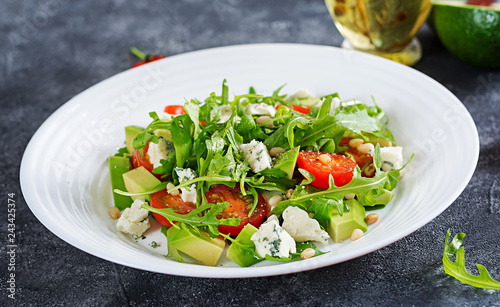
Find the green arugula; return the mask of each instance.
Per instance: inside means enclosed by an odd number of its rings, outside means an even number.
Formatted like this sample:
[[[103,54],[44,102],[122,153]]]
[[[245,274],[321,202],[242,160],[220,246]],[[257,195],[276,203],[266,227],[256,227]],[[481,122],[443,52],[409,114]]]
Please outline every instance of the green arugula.
[[[141,205],[142,208],[165,217],[170,223],[174,222],[181,222],[194,227],[206,227],[211,237],[215,237],[220,234],[217,228],[218,225],[237,226],[241,223],[241,218],[236,218],[218,219],[217,216],[230,204],[227,202],[221,202],[223,203],[211,204],[204,204],[186,214],[182,214],[176,213],[176,209],[170,208],[165,208],[161,209],[152,207],[146,204]],[[172,227],[177,227],[174,223]],[[204,215],[200,215],[203,211]]]
[[[471,285],[478,288],[493,289],[500,290],[500,282],[493,279],[487,270],[483,265],[477,264],[476,265],[480,275],[473,275],[467,272],[465,265],[465,252],[462,244],[465,234],[461,232],[455,235],[455,236],[450,243],[449,239],[451,232],[449,228],[446,235],[443,257],[442,260],[445,273],[457,279],[463,283]],[[451,258],[456,254],[456,258],[455,262],[451,261]]]

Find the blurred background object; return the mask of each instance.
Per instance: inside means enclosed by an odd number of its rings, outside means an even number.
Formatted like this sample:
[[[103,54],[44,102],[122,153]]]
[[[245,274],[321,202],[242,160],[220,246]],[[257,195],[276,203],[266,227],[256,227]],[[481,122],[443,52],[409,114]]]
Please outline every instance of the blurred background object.
[[[345,39],[341,47],[367,52],[384,57],[403,64],[412,66],[419,61],[422,55],[422,50],[419,42],[415,35],[425,21],[432,7],[431,0],[325,0],[325,3],[336,26]]]

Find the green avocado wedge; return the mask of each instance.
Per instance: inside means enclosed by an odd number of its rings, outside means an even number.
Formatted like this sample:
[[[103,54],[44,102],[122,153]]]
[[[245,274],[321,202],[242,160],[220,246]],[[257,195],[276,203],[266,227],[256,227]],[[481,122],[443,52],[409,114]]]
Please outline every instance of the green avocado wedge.
[[[367,225],[365,219],[365,209],[359,202],[354,199],[350,200],[345,201],[350,207],[350,212],[344,212],[342,216],[339,215],[337,210],[334,209],[331,220],[326,230],[329,234],[332,239],[337,243],[350,238],[352,233],[356,229],[360,229],[364,232],[368,231],[367,230]]]
[[[130,159],[124,157],[114,156],[110,156],[108,160],[112,190],[117,189],[121,190],[125,190],[125,185],[123,177],[123,174],[129,172],[131,167]],[[113,198],[115,206],[116,207],[121,210],[130,207],[133,201],[131,197],[118,194],[113,191]]]
[[[299,154],[300,148],[300,146],[293,148],[279,155],[275,160],[273,168],[279,169],[287,173],[287,178],[290,179],[292,178],[294,172],[297,159]]]
[[[260,261],[253,254],[243,247],[248,246],[255,246],[251,238],[254,233],[259,230],[251,224],[247,224],[242,230],[235,240],[229,247],[226,254],[226,257],[242,267],[247,267],[252,265]]]

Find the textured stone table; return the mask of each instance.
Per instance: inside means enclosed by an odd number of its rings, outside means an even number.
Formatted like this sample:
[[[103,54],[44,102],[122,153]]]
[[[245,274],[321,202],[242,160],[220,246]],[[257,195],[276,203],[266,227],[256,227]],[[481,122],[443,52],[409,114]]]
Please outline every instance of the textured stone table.
[[[37,305],[244,305],[371,305],[500,306],[500,292],[471,288],[444,274],[441,261],[444,236],[449,227],[453,233],[461,231],[467,234],[465,241],[467,268],[475,273],[474,263],[483,263],[495,279],[500,280],[500,75],[499,71],[480,70],[458,61],[445,50],[431,31],[425,27],[419,34],[424,50],[424,57],[414,68],[441,82],[462,101],[476,122],[481,142],[481,152],[476,172],[462,195],[444,212],[431,222],[406,238],[371,254],[343,263],[320,269],[290,275],[251,279],[224,280],[191,278],[163,275],[133,269],[102,260],[76,249],[47,230],[33,215],[22,197],[19,181],[19,167],[24,149],[31,137],[48,116],[69,99],[92,85],[128,68],[131,64],[125,56],[131,45],[143,50],[171,55],[213,47],[237,44],[283,42],[340,46],[342,38],[335,29],[322,1],[245,1],[241,0],[131,1],[69,1],[65,0],[11,1],[2,0],[0,14],[0,139],[1,209],[0,304]],[[16,301],[8,299],[7,193],[15,193],[17,250],[16,265]]]

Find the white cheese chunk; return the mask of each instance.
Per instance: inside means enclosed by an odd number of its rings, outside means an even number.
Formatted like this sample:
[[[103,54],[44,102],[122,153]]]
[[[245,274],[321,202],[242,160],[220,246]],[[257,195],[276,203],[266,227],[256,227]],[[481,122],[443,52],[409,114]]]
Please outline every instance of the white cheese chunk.
[[[394,147],[384,147],[380,148],[381,158],[381,169],[386,172],[391,170],[400,169],[403,165],[403,148],[400,146],[396,146]]]
[[[196,187],[196,183],[192,183],[194,184],[191,184],[186,187],[180,189],[181,193],[181,197],[185,202],[189,202],[196,203],[197,197]],[[196,178],[197,176],[195,172],[192,169],[188,168],[183,169],[183,168],[176,167],[175,169],[174,169],[179,179],[179,182],[182,183],[189,180]]]
[[[150,226],[148,215],[149,211],[141,208],[141,204],[147,203],[141,199],[136,199],[132,204],[130,208],[125,209],[121,214],[116,226],[119,231],[137,236],[141,236]]]
[[[259,103],[257,104],[250,104],[246,107],[245,112],[246,114],[253,115],[267,115],[272,117],[276,114],[276,110],[273,106],[265,104],[266,103]]]
[[[278,220],[274,214],[273,216],[269,217],[267,221],[260,226],[259,230],[252,235],[251,239],[255,245],[257,254],[262,257],[266,255],[270,255],[273,257],[289,257],[290,253],[296,253],[296,245],[294,240],[279,224]]]
[[[266,168],[271,168],[271,163],[272,161],[266,146],[260,141],[253,140],[249,143],[240,145],[240,150],[244,153],[244,158],[249,160],[249,165],[252,171],[256,173],[265,169]]]
[[[328,242],[329,236],[327,232],[321,229],[319,224],[317,220],[310,218],[307,212],[297,207],[289,206],[283,213],[283,217],[284,221],[282,226],[294,239],[297,242],[316,241],[324,244]]]
[[[148,150],[147,154],[149,155],[149,159],[155,168],[161,166],[161,164],[160,160],[164,159],[165,160],[167,159],[169,155],[173,153],[175,150],[174,146],[172,142],[162,137],[159,137],[159,141],[158,144],[151,142],[149,144]]]

